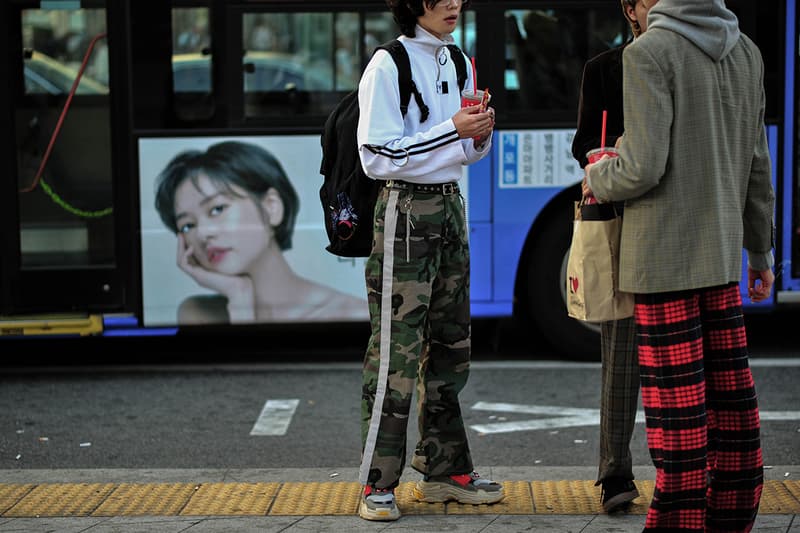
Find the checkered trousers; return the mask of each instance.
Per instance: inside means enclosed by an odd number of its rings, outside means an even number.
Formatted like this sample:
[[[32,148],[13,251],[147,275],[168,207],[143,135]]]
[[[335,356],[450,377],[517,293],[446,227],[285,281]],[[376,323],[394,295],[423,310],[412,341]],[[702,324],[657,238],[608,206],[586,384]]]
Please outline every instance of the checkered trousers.
[[[633,317],[601,323],[601,347],[602,367],[600,421],[600,447],[598,476],[597,485],[609,477],[620,477],[630,480],[634,479],[630,444],[635,425],[639,393],[639,373],[636,349],[634,320]]]
[[[755,388],[749,367],[746,337],[738,284],[682,292],[636,295],[635,313],[642,395],[649,449],[656,471],[654,496],[646,518],[645,531],[750,531],[757,513],[763,484],[763,464],[759,432],[759,418]]]

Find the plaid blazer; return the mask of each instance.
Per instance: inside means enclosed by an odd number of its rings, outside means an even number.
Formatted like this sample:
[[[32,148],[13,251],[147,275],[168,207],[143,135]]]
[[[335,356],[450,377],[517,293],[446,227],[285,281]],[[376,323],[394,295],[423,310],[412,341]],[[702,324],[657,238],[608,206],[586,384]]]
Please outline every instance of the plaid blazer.
[[[636,293],[668,292],[720,285],[742,279],[742,246],[748,250],[752,267],[763,271],[771,266],[774,198],[764,120],[763,62],[759,50],[744,34],[727,56],[717,62],[679,34],[662,28],[652,28],[624,49],[623,58],[623,101],[625,134],[620,146],[620,157],[592,165],[587,179],[596,197],[602,200],[626,200],[620,254],[620,289]]]

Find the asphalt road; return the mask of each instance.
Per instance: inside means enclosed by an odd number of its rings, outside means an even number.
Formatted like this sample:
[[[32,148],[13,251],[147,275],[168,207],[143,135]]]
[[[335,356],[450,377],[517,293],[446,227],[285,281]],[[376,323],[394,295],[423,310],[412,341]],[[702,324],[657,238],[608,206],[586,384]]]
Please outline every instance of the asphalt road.
[[[290,329],[239,338],[209,336],[199,349],[186,343],[186,338],[143,339],[79,339],[75,341],[2,342],[0,377],[0,468],[224,468],[353,467],[359,462],[360,368],[366,327],[350,325],[343,329]],[[476,464],[498,466],[594,466],[598,446],[599,364],[566,362],[562,354],[512,321],[476,321],[474,328],[474,364],[469,383],[461,398]],[[796,336],[798,313],[775,316],[747,315],[748,335],[762,416],[765,461],[774,465],[800,465],[800,345]],[[296,400],[283,435],[250,435],[268,400]],[[632,447],[635,465],[650,465],[643,424],[637,424]],[[412,447],[417,435],[413,416],[408,430]],[[511,423],[513,431],[498,430]]]
[[[7,372],[0,379],[0,469],[162,468],[336,468],[356,466],[359,462],[360,372],[358,363],[330,363],[124,366],[95,368],[91,367]],[[468,385],[461,398],[475,462],[479,465],[504,466],[594,466],[598,447],[599,364],[534,361],[476,362]],[[762,414],[765,461],[772,465],[800,465],[800,358],[768,359],[754,356],[753,363]],[[282,434],[252,435],[266,404],[270,401],[295,400]],[[643,424],[637,424],[632,445],[634,465],[650,465]],[[408,428],[411,447],[417,435],[413,416]]]

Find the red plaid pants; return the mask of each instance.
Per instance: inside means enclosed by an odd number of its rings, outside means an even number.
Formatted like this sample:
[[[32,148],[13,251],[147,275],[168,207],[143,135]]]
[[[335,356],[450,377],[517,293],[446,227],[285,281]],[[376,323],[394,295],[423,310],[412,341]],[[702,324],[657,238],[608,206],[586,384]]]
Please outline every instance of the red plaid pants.
[[[636,295],[635,313],[643,406],[645,411],[648,446],[656,471],[654,496],[646,518],[645,531],[751,531],[757,512],[763,484],[763,464],[759,432],[760,425],[755,388],[749,367],[746,336],[740,296],[737,283],[723,286],[682,292]]]

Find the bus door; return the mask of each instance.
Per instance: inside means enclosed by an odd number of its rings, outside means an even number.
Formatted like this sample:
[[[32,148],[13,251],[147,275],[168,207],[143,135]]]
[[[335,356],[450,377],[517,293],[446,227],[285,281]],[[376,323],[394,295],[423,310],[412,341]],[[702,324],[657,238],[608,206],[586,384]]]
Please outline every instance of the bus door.
[[[105,1],[31,1],[9,0],[0,7],[0,28],[5,52],[0,63],[0,110],[4,127],[0,129],[0,160],[3,167],[0,198],[3,231],[0,243],[0,289],[2,293],[1,315],[9,315],[116,310],[122,307],[124,291],[117,267],[113,175],[109,68]]]

